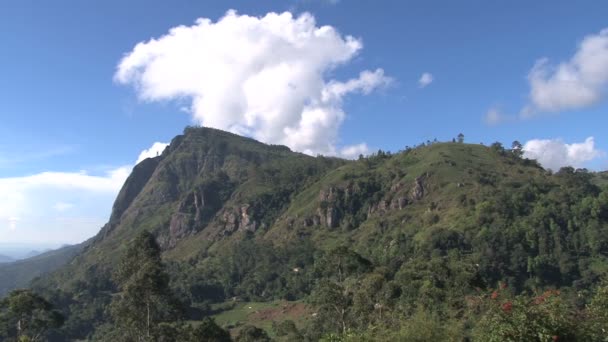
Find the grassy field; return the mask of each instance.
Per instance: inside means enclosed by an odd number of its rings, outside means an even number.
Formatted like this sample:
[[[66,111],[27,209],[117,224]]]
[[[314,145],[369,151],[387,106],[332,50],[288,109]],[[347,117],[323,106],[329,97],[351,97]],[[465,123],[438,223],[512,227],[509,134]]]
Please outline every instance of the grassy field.
[[[294,321],[299,328],[312,313],[305,303],[284,301],[280,301],[264,302],[236,302],[232,308],[220,312],[212,316],[215,320],[217,324],[229,330],[233,334],[246,325],[252,325],[265,330],[271,336],[275,335],[272,328],[272,323],[288,320]],[[226,302],[213,307],[213,309],[219,309],[228,306]]]

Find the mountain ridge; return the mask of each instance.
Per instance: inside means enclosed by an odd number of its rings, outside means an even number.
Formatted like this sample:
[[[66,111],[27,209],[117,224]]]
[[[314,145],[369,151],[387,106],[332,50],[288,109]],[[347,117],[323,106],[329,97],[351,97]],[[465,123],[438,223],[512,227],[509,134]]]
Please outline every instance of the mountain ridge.
[[[126,247],[140,232],[148,231],[155,235],[172,280],[172,287],[194,308],[233,299],[264,301],[279,299],[302,300],[312,295],[321,280],[334,277],[323,269],[337,249],[363,262],[359,272],[347,277],[371,276],[381,272],[384,286],[395,289],[388,306],[415,307],[420,300],[443,303],[440,310],[448,310],[448,303],[461,303],[476,288],[490,288],[504,281],[516,292],[545,287],[591,287],[604,273],[603,240],[599,233],[607,224],[608,192],[600,188],[602,175],[568,167],[555,173],[546,171],[535,161],[522,158],[518,151],[504,149],[499,143],[488,146],[452,142],[424,144],[394,154],[382,151],[355,161],[303,155],[282,146],[271,146],[214,129],[189,127],[170,144],[160,156],[144,160],[136,166],[119,193],[108,222],[69,263],[34,282],[34,288],[52,298],[70,303],[66,313],[74,317],[89,311],[94,297],[96,314],[84,326],[74,325],[66,334],[75,338],[92,332],[96,322],[109,322],[103,313],[117,290],[110,275]],[[584,214],[590,204],[598,208],[591,214]]]
[[[0,255],[0,263],[7,263],[15,261],[15,259],[8,256],[2,255]]]
[[[29,257],[0,264],[0,297],[6,294],[10,291],[19,288],[24,288],[28,286],[32,280],[43,275],[51,272],[65,265],[76,255],[80,252],[85,243],[81,244],[64,246],[55,250],[51,250]]]

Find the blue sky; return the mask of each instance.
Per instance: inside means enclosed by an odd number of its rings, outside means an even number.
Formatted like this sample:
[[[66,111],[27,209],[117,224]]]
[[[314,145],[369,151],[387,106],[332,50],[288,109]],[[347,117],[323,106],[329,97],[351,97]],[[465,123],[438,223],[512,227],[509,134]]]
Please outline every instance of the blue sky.
[[[595,169],[608,169],[606,128],[607,124],[608,43],[608,4],[598,1],[377,1],[318,0],[288,1],[105,1],[101,2],[8,0],[0,4],[0,208],[0,242],[73,243],[92,236],[108,218],[114,196],[140,154],[156,142],[167,143],[188,124],[202,124],[227,129],[273,143],[282,143],[301,151],[345,156],[380,149],[395,151],[426,140],[449,140],[461,131],[469,142],[521,141],[545,166],[555,168],[568,164]],[[322,39],[313,35],[304,42],[281,43],[273,34],[273,24],[307,34],[326,25],[332,28]],[[264,38],[275,51],[243,43],[241,36],[253,41]],[[276,95],[275,89],[294,88],[294,100]],[[269,12],[281,13],[290,11],[293,17],[270,20]],[[268,68],[249,65],[248,56],[268,63]],[[211,33],[222,39],[193,38],[195,33]],[[185,29],[168,38],[163,35],[182,24]],[[196,24],[197,18],[209,18],[208,26]],[[299,20],[305,11],[314,22]],[[237,64],[232,74],[226,60]],[[303,117],[314,117],[313,123],[304,124]],[[141,52],[133,52],[139,42],[143,42]],[[427,72],[425,87],[418,81]],[[303,54],[293,54],[296,44]],[[233,97],[235,89],[245,94]],[[147,44],[154,37],[159,44]]]

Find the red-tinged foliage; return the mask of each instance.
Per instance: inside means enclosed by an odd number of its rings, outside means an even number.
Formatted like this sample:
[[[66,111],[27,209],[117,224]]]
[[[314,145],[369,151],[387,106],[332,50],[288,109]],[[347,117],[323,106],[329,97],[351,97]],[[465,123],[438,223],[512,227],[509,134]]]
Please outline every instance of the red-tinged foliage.
[[[511,301],[504,303],[502,306],[502,310],[507,313],[510,313],[512,311],[513,305]]]
[[[535,298],[533,302],[535,305],[539,305],[543,303],[544,301],[545,303],[546,298],[543,296],[539,296]]]
[[[491,295],[491,299],[495,300],[496,299],[497,299],[499,295],[497,291],[494,291]]]

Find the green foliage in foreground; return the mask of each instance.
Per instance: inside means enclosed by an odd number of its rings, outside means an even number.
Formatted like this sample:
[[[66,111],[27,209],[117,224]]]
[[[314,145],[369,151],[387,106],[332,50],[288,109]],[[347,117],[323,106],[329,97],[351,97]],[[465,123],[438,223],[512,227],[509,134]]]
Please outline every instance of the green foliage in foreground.
[[[171,293],[168,276],[164,270],[160,254],[160,249],[153,236],[144,230],[131,244],[127,252],[121,261],[115,273],[115,278],[121,292],[116,295],[111,305],[111,310],[114,324],[121,332],[125,340],[141,341],[151,339],[159,323],[181,318],[179,314],[177,305]]]
[[[483,342],[522,341],[552,342],[557,341],[606,341],[608,323],[607,314],[608,286],[604,285],[597,288],[589,305],[580,307],[568,301],[568,297],[557,290],[550,290],[536,296],[512,295],[508,289],[504,288],[470,298],[471,306],[463,313],[463,317],[441,317],[427,311],[419,311],[406,318],[400,319],[396,325],[381,324],[365,330],[353,330],[343,333],[330,333],[321,337],[320,341],[462,341],[467,340]],[[473,326],[473,329],[468,329],[466,325]]]
[[[16,341],[23,342],[44,340],[47,331],[58,328],[63,324],[64,318],[58,311],[54,310],[52,305],[44,298],[28,290],[15,290],[0,302],[0,340],[5,341]]]
[[[130,245],[128,251],[124,256],[115,272],[114,277],[121,291],[114,298],[110,306],[112,319],[111,323],[98,331],[93,339],[131,342],[132,341],[163,341],[167,342],[176,341],[229,341],[230,337],[228,333],[215,324],[214,320],[205,319],[196,327],[182,323],[183,313],[169,286],[169,278],[162,263],[160,249],[153,235],[144,230]]]

